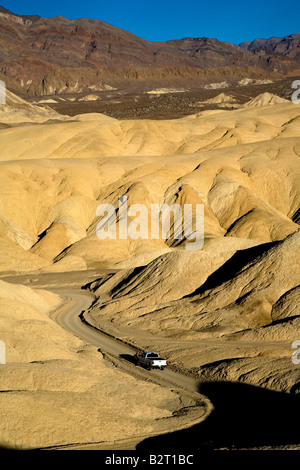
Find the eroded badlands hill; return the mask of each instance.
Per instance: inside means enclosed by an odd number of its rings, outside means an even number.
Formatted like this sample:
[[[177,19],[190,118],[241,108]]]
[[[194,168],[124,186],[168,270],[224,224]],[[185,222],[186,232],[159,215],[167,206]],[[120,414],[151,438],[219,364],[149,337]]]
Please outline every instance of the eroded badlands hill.
[[[50,110],[38,108],[38,115],[33,105],[24,111],[8,105],[2,110],[0,118],[4,127],[1,131],[0,149],[1,155],[1,191],[2,211],[1,216],[2,270],[26,271],[52,264],[58,269],[67,269],[106,266],[146,253],[169,251],[174,243],[162,240],[99,240],[95,232],[98,221],[96,210],[99,204],[110,203],[117,207],[120,196],[126,195],[130,204],[141,203],[149,207],[155,203],[203,203],[205,207],[205,237],[230,237],[260,242],[280,240],[299,229],[296,221],[299,204],[299,132],[300,124],[299,107],[288,102],[279,105],[249,106],[232,111],[209,111],[170,121],[121,121],[96,114],[66,118]],[[43,122],[29,122],[30,116]]]
[[[116,268],[118,272],[88,286],[96,296],[95,304],[85,315],[88,321],[143,348],[154,348],[166,356],[173,367],[188,371],[201,380],[241,381],[282,391],[296,392],[299,387],[299,367],[291,362],[291,342],[299,337],[299,201],[300,107],[289,102],[278,102],[277,97],[263,97],[238,109],[201,112],[182,119],[166,121],[119,121],[100,114],[61,116],[48,108],[37,108],[9,94],[7,104],[0,109],[0,225],[1,275],[21,273],[65,273],[93,268]],[[1,405],[7,425],[1,438],[3,443],[28,447],[103,440],[103,433],[94,418],[103,420],[103,431],[110,431],[109,441],[134,437],[138,425],[140,435],[165,432],[174,425],[166,419],[178,405],[178,396],[165,389],[157,402],[155,387],[136,382],[133,393],[132,380],[107,367],[101,355],[65,333],[47,317],[59,301],[52,293],[21,287],[16,291],[10,284],[1,282],[2,322],[6,329],[7,353],[14,359],[5,368],[1,384],[3,391]],[[204,204],[205,243],[201,250],[189,251],[185,249],[186,240],[143,239],[101,240],[96,235],[98,205],[108,203],[117,207],[120,197],[125,195],[129,205],[138,203],[150,208],[152,204]],[[137,405],[136,395],[146,391],[150,401],[146,412]],[[58,399],[65,414],[59,414],[49,403]],[[126,391],[126,401],[121,393],[115,409],[116,390]],[[40,412],[31,420],[24,419],[34,408]]]

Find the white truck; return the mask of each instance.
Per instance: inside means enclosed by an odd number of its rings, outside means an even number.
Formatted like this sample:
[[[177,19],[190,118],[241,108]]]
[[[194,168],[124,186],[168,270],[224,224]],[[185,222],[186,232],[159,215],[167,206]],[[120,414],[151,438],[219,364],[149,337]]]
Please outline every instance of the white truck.
[[[154,352],[144,352],[140,353],[136,353],[134,357],[136,365],[139,365],[144,367],[150,370],[153,368],[157,368],[161,370],[165,370],[164,369],[167,365],[167,361],[161,358],[160,357],[158,353]]]

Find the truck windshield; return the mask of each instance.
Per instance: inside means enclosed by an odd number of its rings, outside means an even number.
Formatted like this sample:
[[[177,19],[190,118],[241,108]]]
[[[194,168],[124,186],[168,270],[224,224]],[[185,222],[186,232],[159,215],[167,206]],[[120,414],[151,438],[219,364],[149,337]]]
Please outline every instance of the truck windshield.
[[[158,359],[159,357],[160,356],[156,353],[149,353],[147,356],[148,358],[153,359]]]

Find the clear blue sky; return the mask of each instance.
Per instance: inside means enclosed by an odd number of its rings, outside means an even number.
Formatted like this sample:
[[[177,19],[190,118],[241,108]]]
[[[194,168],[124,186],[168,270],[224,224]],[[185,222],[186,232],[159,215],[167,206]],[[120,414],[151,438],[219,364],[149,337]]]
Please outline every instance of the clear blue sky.
[[[299,0],[291,0],[287,1],[279,0],[268,1],[260,0],[247,1],[193,0],[91,0],[85,1],[71,0],[0,0],[0,5],[17,14],[37,14],[43,17],[63,16],[70,19],[77,19],[82,17],[98,19],[131,32],[147,40],[154,41],[162,41],[187,37],[209,37],[237,44],[260,37],[267,38],[274,36],[281,37],[300,32],[299,9]]]

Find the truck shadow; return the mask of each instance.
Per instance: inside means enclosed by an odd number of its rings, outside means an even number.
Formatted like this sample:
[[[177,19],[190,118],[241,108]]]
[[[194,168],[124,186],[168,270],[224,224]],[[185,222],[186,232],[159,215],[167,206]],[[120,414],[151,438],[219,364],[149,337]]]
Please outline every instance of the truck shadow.
[[[299,427],[300,417],[300,396],[286,393],[273,391],[250,385],[240,383],[224,382],[207,382],[199,384],[198,391],[212,402],[214,409],[205,421],[187,429],[146,439],[137,445],[136,451],[144,452],[156,450],[182,451],[193,450],[211,450],[224,448],[231,449],[249,449],[257,447],[296,445],[300,443]]]
[[[133,355],[127,354],[120,354],[119,357],[120,358],[125,360],[135,365],[136,365],[136,361]]]

